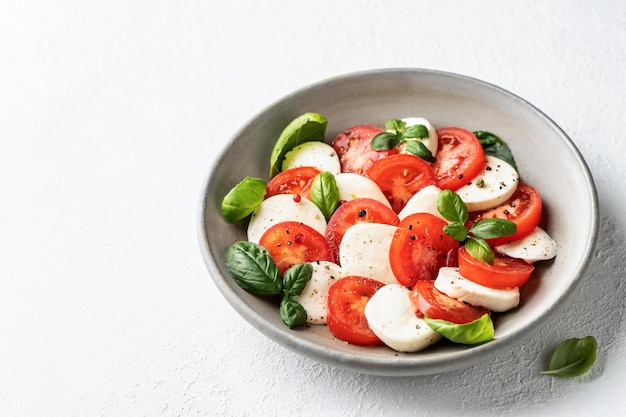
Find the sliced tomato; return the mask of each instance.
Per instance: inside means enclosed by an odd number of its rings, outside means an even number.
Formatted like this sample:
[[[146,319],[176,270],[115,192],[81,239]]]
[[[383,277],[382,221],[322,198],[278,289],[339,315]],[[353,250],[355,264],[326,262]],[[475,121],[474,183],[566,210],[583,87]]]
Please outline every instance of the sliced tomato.
[[[421,317],[426,316],[433,319],[445,320],[457,324],[464,324],[478,319],[485,314],[489,314],[489,310],[462,302],[456,299],[452,298],[436,289],[432,280],[422,280],[416,282],[412,288],[410,295],[412,300],[416,307],[416,314]]]
[[[281,194],[288,194],[301,195],[302,197],[309,198],[311,185],[314,177],[322,171],[314,167],[296,167],[280,172],[267,183],[267,192],[264,198],[268,198],[274,195]]]
[[[492,264],[481,261],[471,256],[464,246],[459,248],[458,254],[459,272],[462,276],[478,284],[488,287],[498,289],[518,287],[524,285],[530,277],[534,269],[534,266],[521,259],[502,256],[497,256]]]
[[[397,149],[378,151],[371,148],[372,139],[378,134],[384,131],[374,126],[366,125],[358,125],[345,130],[336,136],[331,144],[339,156],[341,168],[341,172],[355,173],[363,175],[372,164],[375,161],[390,155],[399,153]]]
[[[429,163],[421,158],[411,154],[397,154],[378,160],[371,165],[365,174],[378,185],[389,201],[394,211],[397,213],[404,207],[409,199],[420,190],[429,185],[436,185],[437,181],[435,172]]]
[[[356,199],[347,201],[339,206],[332,215],[327,224],[325,236],[333,250],[335,258],[335,262],[339,264],[339,249],[343,236],[348,228],[354,224],[363,222],[387,224],[392,225],[398,225],[400,221],[396,213],[391,209],[379,201],[368,198],[358,198]]]
[[[436,157],[436,162],[433,163],[433,168],[437,175],[438,186],[442,189],[449,189],[454,191],[466,184],[478,175],[482,170],[486,163],[486,157],[483,149],[480,143],[474,134],[467,130],[456,127],[446,127],[437,129],[438,139],[438,149]]]
[[[370,278],[358,276],[348,276],[338,280],[329,288],[327,302],[327,325],[330,332],[338,338],[349,343],[359,345],[375,345],[382,343],[369,327],[364,313],[365,305],[378,289],[382,287],[383,283]]]
[[[267,249],[281,272],[283,273],[292,266],[302,262],[325,261],[334,261],[333,253],[331,248],[325,237],[319,232],[307,225],[299,222],[289,221],[285,221],[272,226],[260,237],[259,244]]]
[[[489,218],[498,218],[507,219],[514,222],[517,228],[515,234],[497,238],[489,239],[488,242],[491,246],[495,246],[515,241],[529,235],[539,224],[542,214],[542,200],[538,191],[533,187],[526,183],[520,182],[512,196],[507,201],[495,208],[480,212],[475,212],[469,213],[468,227],[470,227],[479,220]]]
[[[419,280],[434,280],[440,268],[446,266],[456,266],[459,242],[442,231],[447,222],[440,218],[428,213],[416,213],[408,216],[401,221],[391,243],[390,250],[390,262],[393,273],[400,284],[411,287]]]

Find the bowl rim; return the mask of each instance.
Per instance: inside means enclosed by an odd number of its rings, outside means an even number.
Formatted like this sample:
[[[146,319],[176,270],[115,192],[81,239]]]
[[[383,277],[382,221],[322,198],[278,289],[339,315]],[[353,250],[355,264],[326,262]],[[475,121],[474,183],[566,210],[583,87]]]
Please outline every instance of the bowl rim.
[[[271,108],[311,90],[356,78],[402,73],[414,76],[430,75],[452,78],[469,83],[473,83],[519,102],[548,124],[569,148],[582,170],[591,210],[590,231],[582,258],[578,268],[563,291],[558,303],[552,303],[544,313],[550,319],[564,304],[589,268],[599,232],[599,214],[597,189],[587,162],[569,136],[548,116],[530,102],[503,88],[477,78],[447,71],[419,68],[402,67],[398,68],[383,68],[359,71],[333,76],[300,88],[271,102],[240,127],[222,148],[204,181],[198,200],[196,216],[196,232],[203,260],[215,285],[234,310],[256,329],[273,341],[294,352],[326,365],[359,373],[388,376],[416,376],[447,372],[463,368],[501,354],[531,338],[543,325],[536,319],[502,339],[496,338],[488,343],[461,350],[440,354],[418,355],[414,354],[393,356],[389,358],[373,357],[346,354],[303,339],[286,327],[280,330],[267,325],[264,319],[241,300],[219,269],[218,261],[209,246],[205,217],[208,208],[208,191],[218,166],[237,137]]]

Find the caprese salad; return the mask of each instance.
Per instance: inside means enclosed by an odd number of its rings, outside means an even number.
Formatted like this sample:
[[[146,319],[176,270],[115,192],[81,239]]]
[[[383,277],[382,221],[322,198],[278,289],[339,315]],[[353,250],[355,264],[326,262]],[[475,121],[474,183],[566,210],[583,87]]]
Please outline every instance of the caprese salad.
[[[246,290],[262,296],[275,297],[282,320],[289,328],[324,324],[337,339],[357,345],[385,345],[399,352],[417,352],[443,338],[459,343],[472,344],[487,342],[495,337],[492,316],[516,308],[520,302],[520,288],[530,279],[535,263],[556,257],[557,244],[539,225],[542,214],[542,197],[532,185],[521,181],[516,162],[506,142],[488,131],[472,132],[460,127],[434,127],[427,119],[416,117],[389,120],[384,126],[352,125],[331,139],[326,137],[327,119],[319,113],[306,113],[293,120],[277,139],[270,158],[268,179],[247,177],[233,187],[222,201],[222,214],[228,222],[247,221],[247,241],[235,242],[226,249],[225,264],[234,281]]]

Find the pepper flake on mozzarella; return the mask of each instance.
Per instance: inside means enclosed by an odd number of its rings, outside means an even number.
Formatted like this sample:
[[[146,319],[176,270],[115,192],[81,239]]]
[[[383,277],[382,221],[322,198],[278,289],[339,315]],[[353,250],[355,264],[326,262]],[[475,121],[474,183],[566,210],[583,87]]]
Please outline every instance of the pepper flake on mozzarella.
[[[515,168],[506,162],[494,156],[487,155],[487,162],[482,172],[470,182],[457,190],[456,192],[466,205],[469,211],[477,211],[489,209],[495,207],[509,199],[516,190],[519,179],[519,175]]]

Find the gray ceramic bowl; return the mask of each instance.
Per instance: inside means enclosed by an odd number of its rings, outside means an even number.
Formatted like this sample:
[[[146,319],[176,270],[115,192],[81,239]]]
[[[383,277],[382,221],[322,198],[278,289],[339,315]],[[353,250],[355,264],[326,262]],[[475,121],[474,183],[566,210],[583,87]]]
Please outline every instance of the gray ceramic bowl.
[[[528,102],[494,85],[456,74],[421,69],[390,69],[357,73],[336,77],[299,90],[270,105],[242,127],[217,159],[202,191],[198,211],[198,231],[201,250],[209,272],[219,290],[237,312],[264,335],[287,348],[321,363],[362,373],[399,376],[433,374],[466,367],[494,357],[520,344],[546,323],[573,290],[590,261],[598,230],[598,214],[596,190],[588,167],[573,143],[554,122]],[[542,225],[558,243],[558,254],[555,259],[538,265],[532,278],[522,289],[522,300],[519,308],[495,318],[496,339],[480,346],[465,346],[442,342],[424,351],[409,354],[399,353],[385,347],[361,347],[346,344],[333,337],[324,325],[298,330],[290,330],[281,321],[276,304],[240,289],[231,279],[224,265],[225,248],[236,241],[246,239],[245,222],[230,225],[220,216],[220,204],[224,195],[247,175],[267,179],[271,149],[282,130],[292,119],[306,112],[322,113],[328,118],[327,142],[344,129],[359,124],[383,125],[387,119],[414,116],[423,116],[437,127],[456,125],[471,130],[488,130],[502,137],[511,147],[523,179],[537,188],[543,197],[544,211]],[[576,207],[576,216],[572,215],[571,207]]]

